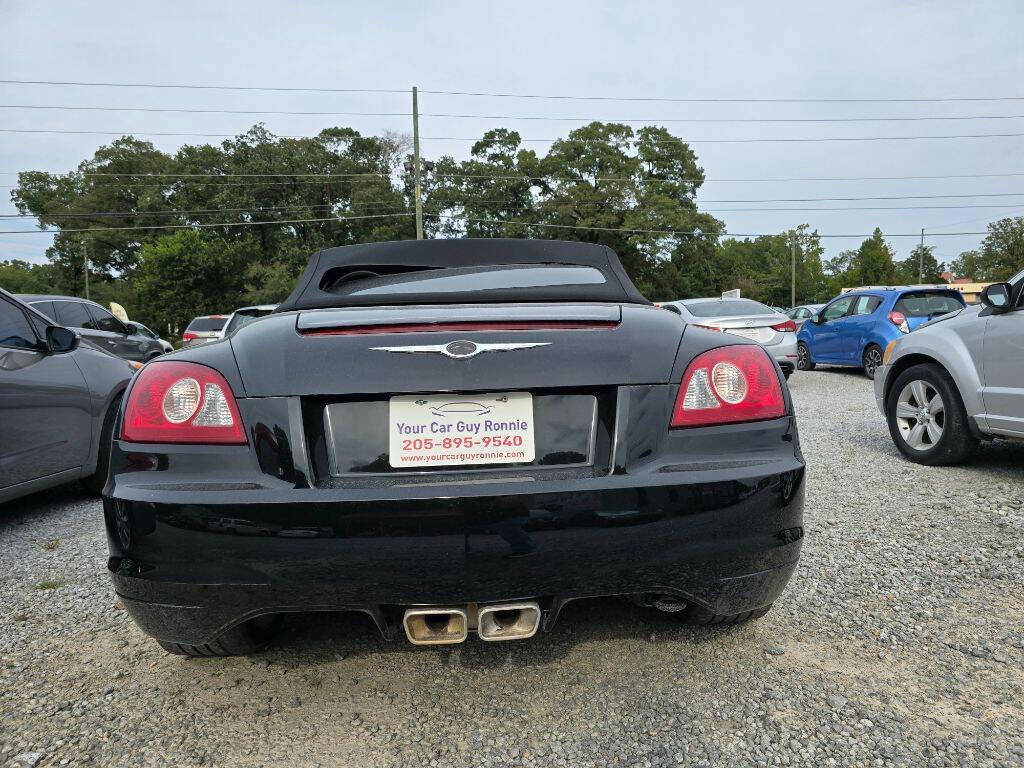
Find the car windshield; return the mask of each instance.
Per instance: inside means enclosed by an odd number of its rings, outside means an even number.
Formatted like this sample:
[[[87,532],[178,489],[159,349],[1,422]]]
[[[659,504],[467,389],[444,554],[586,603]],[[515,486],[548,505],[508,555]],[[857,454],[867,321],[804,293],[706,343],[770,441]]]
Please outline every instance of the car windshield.
[[[197,332],[205,332],[218,331],[225,325],[226,317],[200,317],[194,319],[185,330]]]
[[[959,295],[945,292],[917,292],[903,295],[895,305],[894,310],[901,313],[906,317],[930,317],[944,314],[961,309],[965,306],[963,299]]]
[[[229,322],[225,329],[225,335],[229,334],[247,325],[257,319],[273,312],[273,309],[267,308],[246,308],[235,312]]]
[[[776,314],[772,309],[756,301],[740,299],[732,299],[728,300],[700,301],[685,301],[681,303],[692,316],[702,318],[748,315],[769,315]]]

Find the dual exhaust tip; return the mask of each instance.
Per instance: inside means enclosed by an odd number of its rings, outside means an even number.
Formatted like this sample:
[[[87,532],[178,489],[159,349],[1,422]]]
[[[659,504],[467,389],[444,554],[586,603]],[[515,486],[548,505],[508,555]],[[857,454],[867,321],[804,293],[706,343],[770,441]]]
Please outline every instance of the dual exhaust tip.
[[[407,609],[404,615],[403,624],[408,640],[415,645],[436,645],[460,643],[466,640],[471,629],[475,629],[482,641],[498,641],[525,639],[533,636],[539,628],[541,613],[537,601],[524,601],[513,603],[488,605],[478,608],[474,605],[463,607],[420,606]]]

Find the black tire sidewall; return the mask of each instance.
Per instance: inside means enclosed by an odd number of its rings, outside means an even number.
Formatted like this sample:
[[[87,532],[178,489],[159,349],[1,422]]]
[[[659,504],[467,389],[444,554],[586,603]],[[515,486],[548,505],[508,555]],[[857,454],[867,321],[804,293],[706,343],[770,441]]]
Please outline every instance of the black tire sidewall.
[[[873,380],[876,372],[877,372],[877,366],[881,364],[882,360],[882,352],[881,348],[874,344],[870,344],[865,350],[862,356],[862,368],[864,373],[869,379]],[[868,355],[873,351],[877,351],[879,356],[878,361],[874,370],[870,372],[867,363]]]

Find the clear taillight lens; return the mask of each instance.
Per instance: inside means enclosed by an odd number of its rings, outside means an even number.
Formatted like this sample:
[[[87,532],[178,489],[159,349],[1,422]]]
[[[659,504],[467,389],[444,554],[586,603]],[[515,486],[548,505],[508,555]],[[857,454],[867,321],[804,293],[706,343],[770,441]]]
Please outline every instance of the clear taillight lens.
[[[154,361],[142,369],[133,383],[125,410],[121,439],[132,442],[157,443],[229,444],[243,444],[247,442],[232,391],[223,376],[214,369],[196,363],[173,361]]]
[[[889,312],[888,318],[891,323],[897,326],[902,333],[909,333],[909,327],[905,316],[903,313],[896,311]]]
[[[772,360],[762,347],[754,345],[733,345],[713,349],[701,354],[692,361],[684,374],[674,407],[670,426],[674,428],[692,427],[780,418],[786,414],[786,407],[779,378]]]

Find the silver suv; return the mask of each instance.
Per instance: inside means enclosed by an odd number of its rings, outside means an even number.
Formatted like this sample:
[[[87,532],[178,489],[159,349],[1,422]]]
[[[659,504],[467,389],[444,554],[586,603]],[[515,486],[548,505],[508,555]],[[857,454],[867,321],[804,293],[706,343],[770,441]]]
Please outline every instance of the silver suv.
[[[982,294],[980,304],[944,315],[889,343],[874,380],[876,400],[887,420],[893,441],[904,456],[914,462],[931,465],[955,464],[969,458],[981,440],[997,438],[1024,440],[1024,271],[1005,283],[991,284]]]

